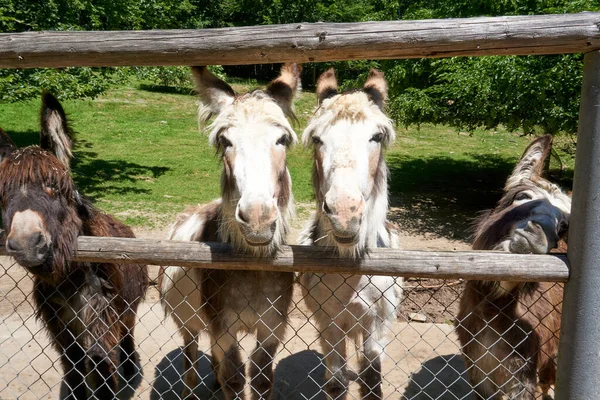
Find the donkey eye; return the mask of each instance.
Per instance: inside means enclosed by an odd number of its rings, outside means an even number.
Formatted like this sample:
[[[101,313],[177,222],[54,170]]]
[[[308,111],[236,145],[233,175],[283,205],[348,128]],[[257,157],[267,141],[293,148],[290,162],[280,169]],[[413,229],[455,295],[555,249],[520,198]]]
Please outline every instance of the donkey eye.
[[[313,136],[312,139],[313,144],[317,145],[322,144],[322,142],[320,138],[315,136]]]
[[[380,143],[381,142],[383,138],[383,134],[380,132],[375,134],[371,137],[370,142]]]
[[[283,135],[277,140],[276,145],[287,145],[289,140],[288,139],[288,135]]]
[[[520,192],[515,196],[514,201],[531,200],[532,198],[530,194],[526,192]]]
[[[225,149],[232,146],[232,143],[228,139],[223,136],[221,136],[219,140],[222,147]]]

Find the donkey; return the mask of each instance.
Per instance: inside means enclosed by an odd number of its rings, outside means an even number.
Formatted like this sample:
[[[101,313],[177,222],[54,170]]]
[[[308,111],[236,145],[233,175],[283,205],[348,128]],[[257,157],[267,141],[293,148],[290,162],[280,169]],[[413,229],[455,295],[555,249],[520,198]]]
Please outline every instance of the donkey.
[[[471,382],[478,398],[500,399],[504,398],[534,399],[538,381],[545,397],[555,380],[563,291],[562,284],[531,282],[489,281],[468,281],[460,301],[460,307],[456,322],[456,328]],[[527,148],[505,185],[504,193],[496,208],[483,214],[477,221],[473,250],[497,250],[514,253],[526,253],[543,254],[550,252],[565,235],[570,214],[571,200],[561,189],[542,177],[544,162],[551,150],[552,137],[548,135],[534,140]]]
[[[134,334],[137,306],[147,290],[148,282],[146,265],[72,262],[70,257],[75,252],[79,235],[95,236],[134,237],[130,228],[93,207],[91,203],[77,192],[69,171],[69,164],[73,137],[62,107],[55,97],[45,92],[42,97],[41,118],[41,147],[34,146],[18,149],[4,140],[0,154],[7,154],[0,165],[0,202],[6,238],[6,251],[35,278],[33,296],[37,316],[44,324],[55,348],[60,354],[69,398],[86,399],[90,388],[96,398],[114,398],[118,390],[117,367],[121,361],[125,380],[130,381],[137,372],[138,356],[135,349]]]
[[[259,258],[273,257],[285,241],[293,211],[291,180],[286,164],[286,149],[298,139],[285,116],[293,118],[293,100],[296,91],[300,89],[300,67],[295,64],[283,65],[280,76],[270,82],[265,91],[257,90],[241,96],[237,95],[230,86],[210,73],[205,67],[196,67],[192,69],[201,101],[199,116],[201,122],[214,113],[215,118],[210,127],[209,141],[222,157],[221,198],[208,204],[190,208],[178,216],[169,236],[173,240],[218,241],[230,243],[235,251]],[[212,344],[211,350],[213,368],[227,400],[243,396],[245,376],[237,339],[237,332],[256,333],[257,348],[251,355],[250,375],[253,398],[270,398],[273,384],[273,358],[284,335],[293,291],[294,274],[289,272],[235,271],[187,268],[170,266],[162,269],[159,278],[161,297],[166,313],[171,315],[179,327],[185,343],[184,384],[183,397],[191,396],[197,384],[198,336],[205,328],[209,332]]]
[[[330,69],[321,75],[317,85],[318,107],[303,134],[302,141],[314,147],[313,184],[317,204],[316,211],[298,240],[300,244],[332,247],[343,258],[362,258],[374,247],[399,247],[398,233],[386,219],[388,207],[387,168],[384,158],[384,150],[395,138],[393,123],[384,113],[384,106],[387,99],[387,84],[382,73],[372,68],[363,89],[339,94],[334,71]],[[392,277],[309,273],[303,273],[300,278],[306,304],[316,321],[326,365],[326,393],[333,398],[342,398],[346,396],[349,380],[359,380],[361,397],[377,399],[382,397],[381,380],[381,355],[387,342],[386,333],[395,317],[395,310],[401,299],[401,290]],[[361,336],[363,349],[360,359],[360,376],[347,369],[345,338],[347,334],[358,347]]]

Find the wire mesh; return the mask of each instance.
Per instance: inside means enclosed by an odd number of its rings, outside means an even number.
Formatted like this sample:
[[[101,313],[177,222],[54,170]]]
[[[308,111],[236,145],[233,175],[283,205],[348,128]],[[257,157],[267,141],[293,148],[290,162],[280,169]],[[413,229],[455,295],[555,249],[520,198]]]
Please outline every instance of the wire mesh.
[[[355,282],[349,282],[351,275],[345,275],[340,286],[330,289],[329,298],[341,304],[347,324],[341,324],[340,314],[331,315],[331,325],[343,332],[341,342],[331,344],[329,353],[324,352],[323,326],[316,321],[315,311],[308,306],[307,297],[315,294],[301,285],[302,279],[297,275],[289,289],[293,295],[285,323],[285,331],[273,358],[273,399],[378,398],[377,390],[365,390],[373,381],[373,370],[381,370],[381,397],[397,399],[466,399],[475,397],[475,388],[491,384],[489,379],[471,384],[469,370],[483,371],[485,378],[506,367],[506,361],[519,355],[526,341],[533,337],[536,326],[522,324],[518,318],[512,320],[504,332],[497,332],[496,342],[485,342],[474,332],[470,341],[490,346],[490,352],[465,364],[455,326],[461,296],[465,289],[465,281],[409,278],[404,280],[393,278],[391,287],[379,287],[383,297],[388,289],[396,290],[403,284],[401,301],[393,306],[388,324],[383,327],[380,367],[365,368],[365,364],[376,365],[375,357],[363,355],[365,315],[364,310],[379,312],[364,294],[365,286],[344,298],[339,298],[342,289],[356,288]],[[35,319],[35,308],[32,296],[33,278],[9,257],[0,257],[0,398],[38,399],[65,396],[68,391],[62,380],[64,372],[60,362],[60,354],[52,344],[43,323]],[[119,391],[115,397],[122,398],[177,399],[190,393],[201,399],[224,398],[223,384],[219,385],[214,369],[220,369],[220,362],[213,363],[210,336],[206,329],[198,337],[197,385],[186,392],[184,341],[172,317],[166,316],[156,284],[158,267],[150,267],[151,285],[138,309],[135,336],[139,372],[128,383],[124,379],[123,368],[118,369]],[[256,337],[251,331],[256,327],[246,326],[236,336],[245,383],[239,397],[258,398],[249,382],[253,363],[257,360]],[[530,387],[518,380],[523,376],[518,372],[530,367],[538,355],[534,350],[530,359],[522,362],[511,380],[495,390],[496,395],[527,398]],[[490,366],[491,348],[500,344],[509,350],[505,359],[495,359],[494,366]],[[347,379],[347,392],[333,390],[340,368]],[[251,320],[245,313],[256,313],[260,319],[268,306],[261,311],[247,310],[237,316],[242,320]],[[559,311],[559,302],[543,308],[549,317]],[[498,309],[497,320],[508,321],[506,304]],[[268,368],[253,374],[254,379],[269,379]],[[493,304],[492,291],[487,291],[481,303]],[[524,333],[518,341],[514,340],[515,328]],[[332,358],[344,360],[341,365],[331,365]],[[92,392],[96,389],[87,377],[86,383]],[[544,301],[541,296],[528,307],[538,307],[535,302]],[[370,285],[381,283],[367,276]],[[546,284],[543,290],[549,290],[557,284]],[[537,324],[545,324],[546,318],[539,317]],[[475,308],[467,310],[466,315],[473,316]]]

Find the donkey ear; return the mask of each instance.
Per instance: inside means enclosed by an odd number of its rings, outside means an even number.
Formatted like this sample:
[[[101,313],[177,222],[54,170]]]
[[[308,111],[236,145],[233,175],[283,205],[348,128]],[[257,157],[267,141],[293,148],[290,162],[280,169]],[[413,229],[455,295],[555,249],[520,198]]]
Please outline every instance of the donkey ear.
[[[267,86],[266,91],[282,109],[285,115],[293,120],[297,120],[294,114],[293,100],[300,92],[302,88],[301,83],[301,75],[302,67],[295,63],[287,63],[282,66],[279,76],[270,82]]]
[[[331,68],[321,74],[317,82],[316,92],[318,100],[318,106],[326,99],[335,96],[338,92],[338,85],[334,70],[335,69]]]
[[[204,122],[209,119],[212,115],[220,113],[223,108],[233,103],[235,96],[234,90],[226,83],[211,73],[206,66],[196,66],[192,68],[192,72],[196,85],[196,89],[200,97],[201,102],[204,109],[200,111],[199,116],[200,122]]]
[[[68,125],[66,116],[63,108],[59,101],[49,92],[42,93],[42,104],[40,114],[41,127],[40,136],[40,147],[45,150],[52,152],[68,170],[70,167],[70,160],[72,157],[73,132]]]
[[[523,180],[532,179],[541,176],[544,168],[544,164],[546,159],[550,153],[552,148],[552,135],[546,135],[535,139],[535,140],[530,143],[524,152],[520,160],[515,167],[506,184],[506,188],[508,188]]]
[[[15,144],[14,143],[5,131],[0,128],[0,162],[5,158],[11,154],[16,148]]]
[[[386,81],[382,72],[376,69],[371,69],[364,85],[363,90],[374,104],[375,103],[383,112],[386,101],[388,100],[388,86]]]

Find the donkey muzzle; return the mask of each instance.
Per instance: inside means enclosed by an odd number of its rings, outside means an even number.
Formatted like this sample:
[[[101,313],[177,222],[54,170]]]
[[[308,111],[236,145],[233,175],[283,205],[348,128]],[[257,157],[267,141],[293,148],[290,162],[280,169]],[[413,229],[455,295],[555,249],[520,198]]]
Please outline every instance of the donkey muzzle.
[[[10,256],[14,257],[17,262],[24,267],[31,268],[39,265],[43,263],[49,251],[51,242],[43,228],[42,220],[38,213],[30,210],[15,213],[12,220],[10,232],[7,237],[5,245],[7,251]]]
[[[236,209],[236,220],[247,243],[252,246],[262,246],[270,244],[273,239],[276,230],[278,217],[279,214],[276,202],[273,198],[266,201],[244,201],[241,199]]]
[[[559,238],[553,227],[543,223],[542,221],[533,221],[529,220],[522,226],[515,229],[510,240],[509,249],[511,253],[528,254],[547,254],[552,248],[556,247]]]
[[[323,203],[323,210],[331,224],[333,236],[337,243],[344,245],[353,245],[359,240],[359,236],[361,224],[365,203],[362,195],[355,196],[347,195],[338,196],[334,197],[327,194]]]
[[[49,244],[45,239],[41,232],[37,232],[30,235],[17,237],[11,236],[8,237],[5,246],[8,253],[11,256],[21,265],[28,268],[34,267],[40,265],[45,259],[49,249]]]

